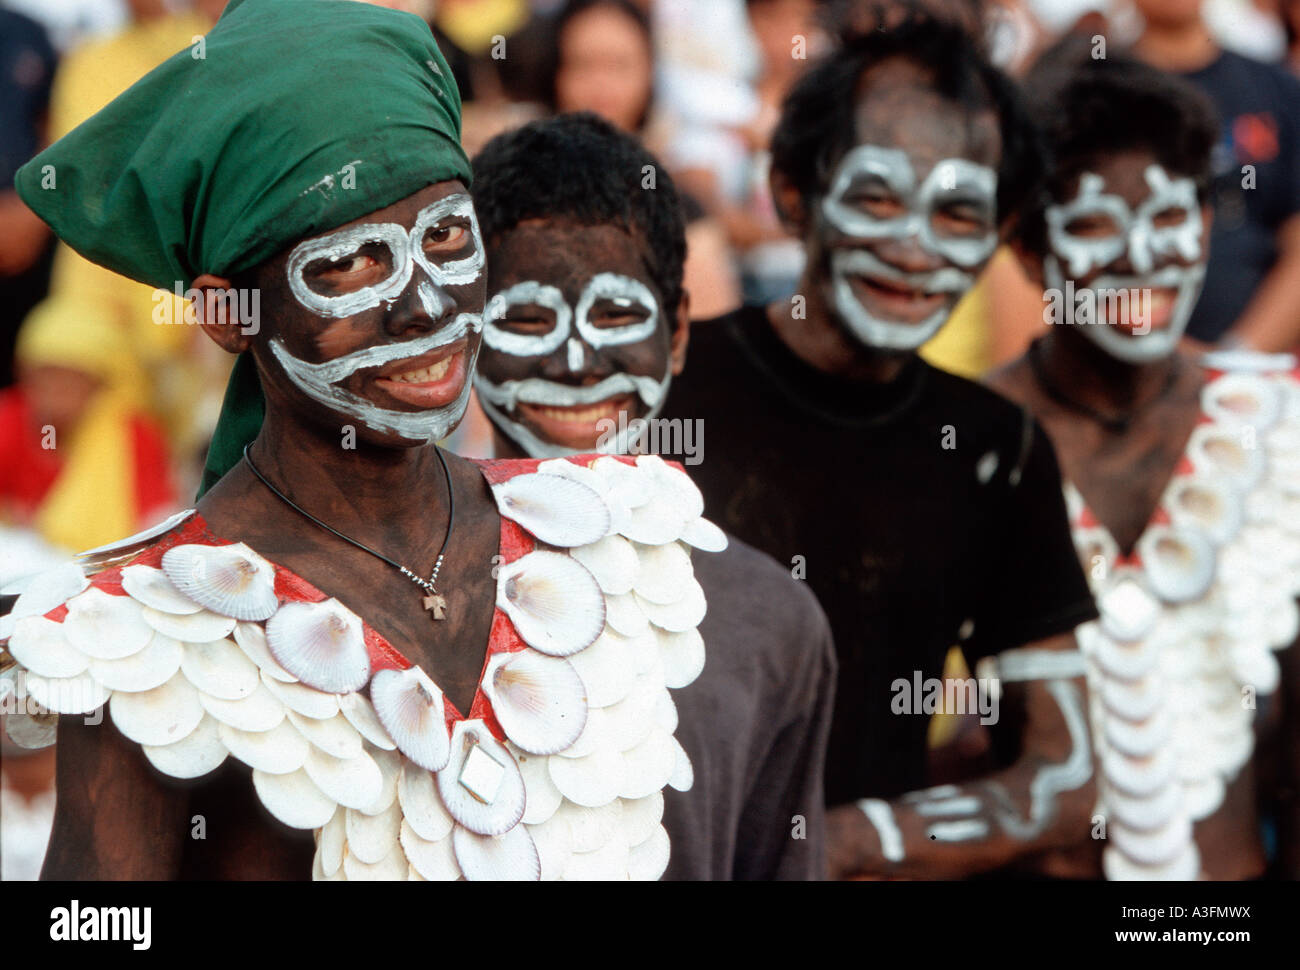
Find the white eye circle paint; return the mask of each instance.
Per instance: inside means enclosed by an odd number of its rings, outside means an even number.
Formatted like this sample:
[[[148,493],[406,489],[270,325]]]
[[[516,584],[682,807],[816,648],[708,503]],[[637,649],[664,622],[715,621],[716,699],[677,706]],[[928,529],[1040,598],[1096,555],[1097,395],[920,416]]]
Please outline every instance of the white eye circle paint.
[[[270,342],[271,351],[291,381],[307,395],[325,406],[354,418],[360,424],[378,433],[395,434],[412,441],[431,441],[446,437],[460,421],[467,405],[471,382],[467,380],[462,391],[454,401],[440,408],[409,412],[384,408],[337,385],[359,369],[381,367],[394,361],[416,357],[454,343],[482,329],[480,315],[462,313],[449,326],[420,338],[371,347],[319,364],[308,363],[290,353],[278,338]],[[473,373],[474,358],[467,362],[468,373]]]
[[[1172,180],[1161,165],[1151,165],[1143,172],[1150,192],[1135,211],[1118,195],[1104,193],[1104,179],[1094,173],[1083,173],[1075,197],[1063,204],[1050,206],[1045,211],[1050,253],[1044,258],[1044,280],[1049,289],[1087,295],[1096,307],[1104,304],[1106,294],[1126,290],[1130,294],[1155,289],[1175,289],[1177,294],[1167,327],[1143,334],[1125,333],[1106,323],[1085,324],[1083,333],[1109,355],[1132,364],[1148,363],[1172,355],[1186,329],[1204,280],[1203,242],[1204,226],[1193,180],[1184,176]],[[1117,231],[1102,237],[1077,237],[1067,230],[1072,221],[1087,215],[1102,215],[1116,223]],[[1075,287],[1074,279],[1126,256],[1134,272],[1130,275],[1102,274],[1088,287]],[[1154,216],[1170,210],[1182,210],[1184,218],[1173,226],[1155,227]],[[1192,265],[1169,264],[1153,272],[1157,261],[1173,254]]]
[[[599,273],[591,279],[581,295],[575,310],[576,326],[583,339],[594,349],[643,341],[655,333],[659,324],[658,302],[647,286],[636,279],[613,273]],[[617,327],[599,328],[589,323],[589,313],[596,302],[602,298],[623,306],[639,306],[649,311],[648,316],[639,322]]]
[[[572,311],[558,288],[533,281],[522,281],[496,294],[488,301],[484,316],[484,342],[493,350],[514,356],[546,356],[558,349],[570,335]],[[511,306],[534,305],[551,310],[555,316],[555,327],[546,334],[521,334],[497,326],[498,321],[503,320]]]
[[[544,357],[565,346],[567,367],[576,374],[585,366],[587,350],[641,342],[654,336],[659,326],[659,302],[643,282],[619,274],[602,273],[594,275],[579,297],[576,311],[570,307],[557,287],[535,281],[522,281],[493,296],[485,313],[484,341],[494,351],[520,357]],[[495,384],[476,372],[474,382],[482,408],[496,426],[533,458],[548,458],[576,454],[576,450],[545,441],[511,416],[519,403],[556,407],[581,407],[594,405],[617,395],[635,393],[647,406],[644,422],[632,423],[597,449],[606,454],[623,454],[631,451],[662,406],[671,378],[671,362],[662,379],[623,373],[611,375],[593,386],[581,387],[534,377]],[[534,305],[549,308],[556,316],[556,326],[544,335],[522,335],[494,326],[514,305]],[[598,300],[607,300],[621,306],[638,307],[648,312],[645,319],[619,327],[596,327],[589,322],[589,313]]]
[[[417,216],[410,234],[410,242],[412,258],[434,282],[442,286],[464,285],[477,280],[483,269],[485,258],[478,222],[470,197],[463,194],[456,194],[435,202],[421,211]],[[424,252],[423,243],[426,233],[445,219],[454,217],[468,219],[471,238],[474,244],[474,252],[468,256],[460,259],[441,263],[430,262]]]
[[[915,239],[919,248],[948,262],[969,269],[979,266],[991,256],[997,245],[996,212],[997,174],[991,168],[958,157],[937,162],[918,188],[912,163],[904,150],[863,144],[849,151],[839,163],[821,207],[824,218],[842,234],[859,239]],[[897,350],[914,350],[928,340],[943,326],[960,296],[974,284],[974,275],[949,265],[928,273],[903,273],[885,263],[866,248],[833,251],[830,261],[832,299],[837,312],[854,336],[868,346]],[[919,323],[905,323],[874,315],[855,295],[850,278],[866,274],[930,293],[947,293],[953,296]],[[881,220],[845,201],[854,184],[865,178],[876,179],[905,206],[899,216]],[[974,207],[988,224],[984,231],[970,236],[942,236],[934,230],[934,215],[945,203],[957,202]]]
[[[374,307],[386,299],[392,299],[402,292],[410,279],[413,265],[410,256],[408,234],[403,227],[390,223],[353,226],[320,238],[300,243],[290,254],[286,269],[289,286],[296,299],[307,309],[318,316],[335,319],[344,318]],[[332,296],[321,294],[311,289],[302,274],[309,264],[323,259],[336,260],[353,254],[368,243],[380,243],[387,247],[393,269],[389,277],[379,283],[353,292]]]

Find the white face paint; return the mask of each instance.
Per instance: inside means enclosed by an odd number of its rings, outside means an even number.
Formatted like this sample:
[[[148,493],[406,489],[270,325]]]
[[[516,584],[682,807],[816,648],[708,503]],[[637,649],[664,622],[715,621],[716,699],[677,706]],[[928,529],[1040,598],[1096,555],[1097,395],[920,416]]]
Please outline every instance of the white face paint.
[[[934,335],[948,318],[957,301],[974,283],[974,271],[990,257],[997,245],[996,212],[997,175],[992,169],[960,157],[937,162],[918,188],[910,157],[902,150],[862,144],[847,153],[837,168],[820,209],[827,222],[844,235],[859,240],[915,238],[919,248],[952,264],[928,273],[903,273],[886,264],[865,247],[835,250],[831,255],[832,297],[836,310],[853,334],[868,346],[897,350],[914,350]],[[942,293],[949,296],[939,308],[923,320],[913,323],[887,319],[872,313],[855,295],[851,279],[864,274],[929,294]],[[935,215],[945,207],[956,203],[973,209],[982,228],[977,233],[956,235],[935,231]],[[876,218],[851,200],[857,190],[875,186],[903,204],[904,212],[888,219]]]
[[[486,257],[470,196],[458,192],[420,210],[410,231],[392,222],[356,226],[300,243],[290,254],[286,269],[290,290],[307,310],[322,317],[339,320],[396,300],[418,271],[424,277],[417,283],[417,295],[426,314],[436,322],[455,306],[442,288],[473,283],[481,274]],[[412,441],[432,441],[449,435],[464,415],[470,392],[469,380],[455,400],[443,407],[411,412],[382,407],[337,385],[362,368],[378,368],[395,361],[418,357],[482,331],[482,316],[462,312],[447,326],[421,338],[367,348],[317,365],[294,356],[278,337],[270,342],[271,351],[291,381],[309,397],[356,420],[360,425],[382,434],[395,434]],[[323,259],[339,260],[374,242],[387,248],[393,270],[385,280],[354,292],[337,295],[322,295],[311,288],[304,275],[305,268]],[[467,220],[474,252],[465,257],[439,264],[429,261],[423,244],[426,233],[450,217]],[[475,360],[465,362],[472,374]]]
[[[1110,355],[1132,364],[1147,363],[1171,355],[1185,331],[1204,279],[1203,236],[1204,228],[1192,178],[1171,179],[1161,165],[1150,165],[1143,174],[1151,192],[1135,211],[1121,197],[1104,192],[1105,180],[1093,173],[1082,174],[1076,196],[1065,204],[1048,206],[1046,215],[1050,253],[1044,258],[1044,281],[1049,289],[1064,290],[1067,279],[1077,280],[1126,256],[1134,271],[1131,275],[1101,274],[1087,288],[1074,285],[1075,294],[1091,290],[1093,301],[1104,301],[1107,291],[1173,288],[1177,293],[1167,326],[1143,334],[1122,332],[1109,324],[1085,325],[1083,333]],[[1084,217],[1103,217],[1116,225],[1116,231],[1107,235],[1082,237],[1070,233],[1070,224]],[[1153,218],[1171,210],[1183,212],[1183,218],[1175,225],[1155,227]],[[1169,263],[1156,271],[1156,264],[1176,257],[1192,264]]]
[[[656,334],[659,324],[659,304],[652,291],[639,280],[613,273],[599,273],[590,280],[572,309],[556,287],[532,281],[520,282],[492,296],[484,313],[484,342],[495,351],[517,357],[545,357],[565,346],[568,370],[576,374],[585,366],[587,351],[645,341]],[[620,394],[636,393],[647,407],[646,421],[633,422],[597,449],[608,454],[623,454],[633,449],[664,403],[671,378],[671,362],[661,378],[622,373],[611,375],[595,385],[584,387],[537,378],[493,383],[477,370],[473,380],[482,406],[491,420],[532,458],[562,457],[578,451],[541,439],[525,425],[511,417],[519,403],[553,407],[587,407]],[[538,306],[550,310],[555,316],[555,326],[545,334],[521,334],[498,326],[513,306]],[[589,321],[591,310],[599,300],[647,311],[645,318],[620,327],[597,327]]]

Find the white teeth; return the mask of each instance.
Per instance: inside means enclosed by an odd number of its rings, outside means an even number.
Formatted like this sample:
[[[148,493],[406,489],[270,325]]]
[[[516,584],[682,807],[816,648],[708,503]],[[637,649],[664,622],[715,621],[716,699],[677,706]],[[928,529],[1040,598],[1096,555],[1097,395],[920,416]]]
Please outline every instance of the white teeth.
[[[549,419],[563,422],[582,423],[594,422],[603,418],[615,418],[621,409],[607,404],[602,404],[586,408],[576,408],[536,407],[537,413]]]
[[[448,371],[454,355],[423,369],[405,372],[387,377],[388,380],[405,383],[429,383],[437,381],[444,377]]]

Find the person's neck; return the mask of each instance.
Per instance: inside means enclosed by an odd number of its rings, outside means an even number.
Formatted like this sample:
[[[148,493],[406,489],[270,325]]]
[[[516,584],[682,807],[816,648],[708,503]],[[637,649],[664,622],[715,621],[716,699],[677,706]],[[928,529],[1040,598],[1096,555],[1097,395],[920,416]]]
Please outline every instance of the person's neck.
[[[503,433],[500,429],[493,425],[492,437],[493,445],[493,457],[499,459],[521,459],[529,457],[515,441]]]
[[[900,374],[911,358],[910,354],[876,352],[850,337],[839,323],[825,297],[825,287],[823,281],[811,279],[806,270],[796,292],[804,296],[804,317],[795,319],[792,299],[779,300],[767,305],[767,316],[778,338],[792,354],[813,368],[840,378],[886,384],[892,381]]]
[[[447,492],[434,443],[408,448],[380,448],[356,439],[353,447],[344,447],[338,431],[330,431],[277,408],[268,407],[263,426],[249,453],[258,470],[297,505],[346,534],[383,532],[383,523],[446,521]]]
[[[1074,403],[1104,414],[1123,414],[1142,408],[1167,390],[1172,372],[1179,365],[1176,354],[1145,364],[1131,364],[1112,356],[1084,337],[1067,328],[1060,328],[1043,337],[1038,350],[1045,376]]]
[[[1206,67],[1218,57],[1220,50],[1204,21],[1197,19],[1181,26],[1166,26],[1155,29],[1149,27],[1138,39],[1134,48],[1139,57],[1156,67],[1171,72],[1190,72]]]

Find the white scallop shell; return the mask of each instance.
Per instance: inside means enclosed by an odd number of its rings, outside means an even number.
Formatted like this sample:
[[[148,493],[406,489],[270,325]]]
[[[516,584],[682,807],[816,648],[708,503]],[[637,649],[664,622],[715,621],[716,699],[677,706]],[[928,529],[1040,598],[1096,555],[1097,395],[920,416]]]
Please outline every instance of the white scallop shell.
[[[1100,686],[1100,698],[1107,711],[1131,721],[1142,720],[1152,715],[1164,702],[1166,692],[1164,680],[1156,675],[1129,680],[1123,680],[1112,677],[1103,677]]]
[[[703,499],[699,490],[687,474],[676,467],[670,465],[657,455],[650,454],[636,457],[636,465],[639,470],[650,470],[656,485],[670,494],[675,504],[684,509],[688,521],[703,515]]]
[[[273,656],[282,667],[308,686],[330,693],[342,694],[361,689],[370,677],[370,663],[360,619],[335,598],[314,603],[298,602],[284,603],[266,623],[267,644]]]
[[[1244,424],[1259,429],[1267,428],[1276,422],[1282,412],[1283,400],[1278,387],[1267,378],[1252,374],[1228,373],[1207,384],[1202,390],[1201,405],[1206,414],[1218,421],[1233,424]]]
[[[430,771],[440,771],[445,767],[450,756],[450,746],[446,724],[444,699],[441,690],[417,665],[402,671],[386,669],[376,672],[370,683],[370,698],[377,717],[399,750],[415,764]]]
[[[490,659],[484,672],[482,687],[501,726],[509,739],[524,750],[539,755],[550,755],[571,745],[585,726],[588,708],[585,686],[574,668],[566,659],[546,656],[530,649],[498,654]]]
[[[218,731],[223,744],[235,758],[253,768],[268,774],[287,774],[303,768],[310,746],[306,740],[291,723],[282,718],[273,728],[265,731],[245,731],[219,722]]]
[[[253,733],[270,731],[284,721],[286,708],[266,687],[266,680],[247,697],[234,701],[223,700],[200,694],[200,701],[205,710],[219,721],[239,730]]]
[[[1198,878],[1200,871],[1200,859],[1199,852],[1194,843],[1185,847],[1183,851],[1170,862],[1153,866],[1143,865],[1127,858],[1117,848],[1107,848],[1103,854],[1103,870],[1107,879],[1113,881],[1192,881]]]
[[[90,667],[91,659],[69,643],[64,633],[62,624],[48,619],[40,615],[30,615],[17,620],[7,648],[15,660],[30,672],[39,676],[55,678],[71,677],[82,673]]]
[[[372,815],[348,808],[345,825],[348,851],[364,862],[372,864],[382,861],[399,842],[402,820],[401,808],[395,802],[379,814]]]
[[[492,490],[501,514],[517,523],[544,543],[565,548],[593,543],[605,536],[610,526],[610,511],[596,490],[571,478],[541,473],[532,473],[517,476],[493,486]]]
[[[1104,751],[1102,757],[1102,764],[1104,775],[1109,783],[1129,795],[1141,797],[1150,796],[1174,781],[1175,761],[1168,749],[1160,749],[1152,756],[1145,758],[1130,758],[1113,751]]]
[[[563,797],[551,779],[548,766],[548,757],[532,755],[507,742],[507,747],[515,761],[523,778],[526,795],[526,804],[522,822],[531,825],[539,825],[549,819],[560,806]]]
[[[202,606],[216,613],[242,620],[267,620],[275,613],[279,604],[275,589],[275,570],[269,562],[242,542],[219,546],[191,544],[174,546],[163,554],[160,567],[176,588]]]
[[[145,648],[128,657],[115,660],[91,660],[89,672],[97,681],[110,690],[134,692],[148,690],[159,686],[169,680],[179,669],[184,653],[181,642],[155,632]]]
[[[668,781],[668,786],[680,792],[688,792],[693,787],[694,779],[693,767],[688,755],[677,739],[673,737],[672,742],[676,750],[676,759],[673,772]]]
[[[143,564],[125,566],[121,572],[121,584],[128,594],[145,606],[164,612],[184,615],[197,612],[203,606],[176,589],[162,570]]]
[[[152,630],[182,642],[195,643],[216,641],[230,636],[238,620],[203,609],[191,614],[183,615],[162,612],[146,606],[139,610],[144,621]]]
[[[302,770],[319,790],[338,804],[360,810],[372,804],[383,789],[383,776],[376,762],[364,751],[349,759],[335,758],[310,744]]]
[[[227,639],[204,643],[186,644],[180,668],[188,681],[203,693],[225,700],[238,700],[251,694],[260,682],[258,668],[233,641]]]
[[[508,615],[522,639],[535,649],[553,656],[567,656],[587,647],[600,635],[605,623],[605,597],[589,571],[570,556],[543,550],[527,553],[515,562],[499,567],[497,605]]]
[[[595,460],[589,468],[603,480],[610,502],[632,509],[643,505],[650,500],[654,489],[654,477],[635,465],[626,463],[612,456],[603,456]]]
[[[573,854],[566,865],[564,877],[566,881],[619,881],[628,879],[629,861],[629,848],[621,830],[614,833],[610,839],[597,849],[590,852]]]
[[[1181,603],[1197,599],[1207,592],[1214,580],[1216,561],[1214,549],[1209,540],[1202,533],[1191,529],[1156,525],[1148,528],[1137,543],[1136,550],[1152,590],[1166,602]]]
[[[526,826],[517,825],[508,831],[496,837],[480,835],[458,825],[453,831],[452,840],[456,861],[468,881],[539,881],[541,873],[538,851]]]
[[[1195,779],[1183,779],[1181,786],[1176,786],[1180,792],[1183,805],[1190,819],[1194,821],[1199,821],[1212,815],[1222,803],[1225,793],[1225,783],[1216,773],[1205,778]]]
[[[635,637],[649,631],[649,622],[639,602],[633,593],[618,595],[606,595],[607,623],[610,628],[625,637]]]
[[[1143,831],[1156,829],[1167,823],[1170,819],[1183,810],[1183,793],[1181,784],[1170,784],[1147,797],[1132,797],[1116,789],[1107,789],[1104,799],[1105,810],[1108,815],[1131,829]]]
[[[181,740],[162,746],[142,745],[143,753],[156,768],[169,776],[182,779],[196,778],[208,774],[225,761],[228,752],[219,735],[219,722],[205,716],[194,730]]]
[[[345,851],[346,829],[346,808],[339,807],[326,825],[322,826],[317,835],[317,847],[316,860],[320,866],[321,875],[325,877],[333,876],[341,868]]]
[[[657,825],[648,839],[630,849],[628,861],[628,878],[638,881],[656,881],[662,877],[667,868],[670,857],[670,839],[663,825]]]
[[[627,842],[631,846],[635,847],[653,835],[663,816],[664,799],[661,791],[657,791],[644,798],[633,800],[623,800],[622,825]]]
[[[1176,476],[1170,486],[1164,503],[1174,524],[1192,524],[1204,530],[1213,541],[1221,545],[1231,540],[1241,529],[1243,517],[1241,503],[1233,489],[1226,482],[1203,476]]]
[[[654,728],[639,745],[623,753],[625,766],[623,783],[619,792],[620,798],[636,800],[648,797],[654,792],[662,790],[672,776],[677,763],[677,753],[672,736]]]
[[[410,867],[400,845],[395,843],[394,850],[378,863],[364,863],[350,852],[345,852],[343,871],[347,880],[352,881],[407,881],[410,877]]]
[[[404,764],[398,781],[397,796],[406,821],[419,837],[428,842],[438,842],[445,839],[450,834],[454,821],[446,810],[437,792],[433,774],[409,762]]]
[[[682,597],[670,604],[660,604],[654,603],[634,593],[645,615],[651,623],[660,628],[672,632],[685,632],[699,625],[703,620],[707,610],[707,606],[704,593],[698,581],[692,576],[687,583]]]
[[[703,670],[706,658],[703,639],[697,628],[693,627],[681,633],[671,633],[654,628],[663,660],[665,686],[675,689],[685,687],[694,682]]]
[[[614,632],[608,625],[601,636],[587,648],[569,657],[569,662],[577,672],[586,689],[588,702],[591,707],[604,707],[618,702],[630,691],[636,679],[636,657],[633,647],[634,641]]]
[[[287,683],[279,680],[272,676],[264,669],[261,673],[261,680],[264,688],[287,708],[307,717],[321,719],[332,717],[340,711],[339,699],[341,695],[325,692],[297,682]]]
[[[114,724],[124,736],[143,745],[161,746],[171,744],[188,736],[204,718],[204,710],[199,693],[179,672],[163,685],[144,692],[115,692],[109,702],[109,711]]]
[[[583,757],[551,757],[548,762],[551,777],[556,787],[568,800],[585,807],[595,808],[616,800],[624,786],[625,765],[622,753],[610,747],[597,747],[593,752]]]
[[[437,787],[444,805],[453,818],[463,827],[479,835],[490,836],[501,835],[517,825],[523,815],[526,798],[523,780],[518,768],[508,750],[494,738],[481,720],[474,719],[457,722],[451,735],[451,753],[446,767],[436,774]],[[468,760],[472,757],[478,759],[488,756],[499,768],[496,788],[488,801],[484,801],[468,787],[462,776]]]
[[[75,562],[64,564],[29,577],[23,586],[9,614],[15,620],[30,616],[42,616],[86,590],[89,582],[82,570]],[[5,592],[10,593],[10,588],[6,585]]]
[[[1209,477],[1220,477],[1244,493],[1257,484],[1264,471],[1265,457],[1263,449],[1246,446],[1241,430],[1213,425],[1195,428],[1188,441],[1187,454],[1195,469]]]
[[[369,699],[362,693],[354,692],[338,696],[339,706],[342,714],[362,736],[366,740],[380,749],[393,752],[397,747],[378,717]]]
[[[321,751],[337,759],[350,760],[359,756],[363,750],[361,737],[354,727],[339,713],[324,719],[311,718],[289,709],[286,714],[290,722],[308,742]]]
[[[88,672],[65,678],[47,678],[29,674],[24,678],[28,695],[42,707],[61,714],[84,714],[96,710],[109,699],[110,692],[100,684]]]
[[[129,597],[111,595],[93,586],[67,601],[67,614],[63,622],[63,632],[69,643],[79,651],[94,659],[118,659],[132,655],[144,647],[153,633],[142,617],[142,608]]]
[[[1150,831],[1131,830],[1116,820],[1108,828],[1107,837],[1125,856],[1141,864],[1154,865],[1168,862],[1180,855],[1191,841],[1192,831],[1190,822],[1186,815],[1177,814],[1163,825]]]
[[[697,549],[708,552],[722,552],[728,547],[728,540],[724,531],[712,522],[702,517],[697,517],[687,524],[680,537],[685,542]]]
[[[620,535],[609,535],[596,542],[572,549],[569,554],[590,571],[604,593],[611,594],[623,594],[631,591],[638,569],[638,560],[636,551],[631,543]]]
[[[455,881],[463,875],[457,863],[449,827],[445,836],[436,840],[429,840],[422,837],[408,824],[409,819],[402,823],[399,834],[400,843],[411,865],[422,878],[431,881]]]
[[[1164,708],[1160,708],[1151,718],[1136,722],[1113,716],[1105,719],[1104,729],[1107,743],[1116,750],[1131,757],[1148,757],[1168,741],[1173,729],[1171,718]]]
[[[641,544],[635,545],[638,561],[638,570],[633,589],[639,597],[652,603],[663,605],[676,603],[687,595],[689,583],[694,579],[690,555],[684,547],[675,541],[661,545],[650,546]]]
[[[540,863],[540,877],[542,881],[555,881],[563,878],[565,869],[572,854],[572,837],[568,822],[563,817],[553,817],[544,823],[527,827],[537,849]]]
[[[585,807],[569,801],[563,803],[546,827],[563,822],[570,830],[570,846],[572,852],[588,852],[596,850],[617,836],[621,837],[623,804],[620,800],[615,799],[596,807]]]
[[[303,768],[286,774],[271,774],[255,769],[252,774],[254,787],[263,805],[279,820],[290,827],[300,829],[316,829],[328,823],[336,809],[336,802],[322,793],[309,777]]]
[[[233,633],[235,641],[248,657],[268,676],[281,682],[296,683],[298,679],[282,667],[271,654],[267,641],[263,624],[242,621],[237,623]]]

